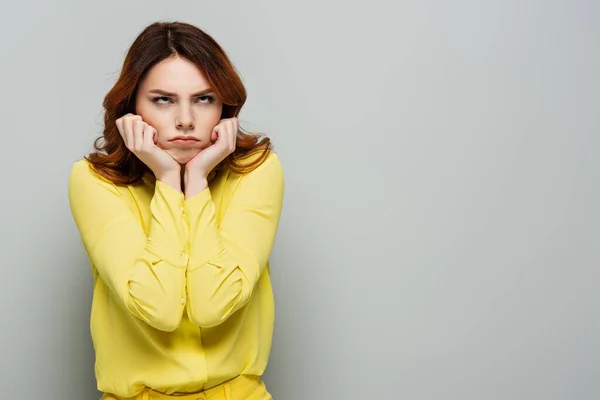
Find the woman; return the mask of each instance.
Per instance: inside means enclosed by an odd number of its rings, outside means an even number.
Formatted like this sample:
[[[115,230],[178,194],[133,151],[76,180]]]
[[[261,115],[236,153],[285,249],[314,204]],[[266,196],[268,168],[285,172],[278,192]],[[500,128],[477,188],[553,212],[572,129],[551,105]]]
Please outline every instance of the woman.
[[[74,164],[69,179],[69,196],[72,213],[92,267],[94,287],[91,315],[91,331],[96,357],[96,378],[104,399],[272,399],[261,379],[269,357],[274,319],[274,308],[268,261],[280,216],[283,194],[282,168],[268,138],[240,132],[237,117],[246,99],[245,88],[222,48],[208,35],[193,25],[175,22],[150,24],[135,40],[126,57],[120,77],[104,100],[105,115],[103,136],[96,141],[96,152]]]

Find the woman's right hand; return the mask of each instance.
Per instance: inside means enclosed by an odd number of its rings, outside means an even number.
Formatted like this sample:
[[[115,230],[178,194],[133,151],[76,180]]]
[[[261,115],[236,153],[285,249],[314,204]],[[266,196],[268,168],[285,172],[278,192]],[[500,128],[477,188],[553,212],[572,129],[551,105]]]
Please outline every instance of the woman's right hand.
[[[157,179],[162,180],[168,176],[180,176],[181,167],[178,162],[174,159],[165,151],[156,145],[157,133],[156,129],[143,121],[141,116],[129,113],[116,120],[116,124],[127,148],[145,164],[151,169]]]

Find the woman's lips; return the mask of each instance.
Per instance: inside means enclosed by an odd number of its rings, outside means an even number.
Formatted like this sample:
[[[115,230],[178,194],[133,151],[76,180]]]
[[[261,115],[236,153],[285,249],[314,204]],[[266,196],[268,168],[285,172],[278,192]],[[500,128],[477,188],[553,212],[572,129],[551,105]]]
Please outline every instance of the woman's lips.
[[[197,144],[199,140],[195,138],[191,137],[177,137],[170,140],[171,143],[179,145],[192,145]]]

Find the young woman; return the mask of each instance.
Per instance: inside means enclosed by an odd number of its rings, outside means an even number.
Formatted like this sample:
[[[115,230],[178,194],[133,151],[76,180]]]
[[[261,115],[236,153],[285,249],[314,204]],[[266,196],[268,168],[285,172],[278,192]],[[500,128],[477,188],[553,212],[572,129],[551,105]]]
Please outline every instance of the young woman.
[[[91,317],[91,331],[96,357],[95,371],[99,390],[105,393],[101,399],[272,399],[261,379],[269,358],[274,320],[274,308],[268,261],[281,213],[283,194],[282,168],[268,138],[239,131],[237,117],[247,97],[244,86],[224,51],[211,37],[193,25],[177,23],[153,23],[138,36],[128,52],[119,79],[104,99],[104,135],[96,141],[95,152],[74,164],[69,179],[70,207],[92,267],[94,283]]]

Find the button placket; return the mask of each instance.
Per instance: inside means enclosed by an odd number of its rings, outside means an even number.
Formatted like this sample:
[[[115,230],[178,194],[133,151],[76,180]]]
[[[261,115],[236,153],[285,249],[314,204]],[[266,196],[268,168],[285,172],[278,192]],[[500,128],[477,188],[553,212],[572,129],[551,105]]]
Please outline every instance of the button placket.
[[[181,254],[183,262],[185,263],[186,269],[189,261],[189,250],[190,232],[190,228],[188,219],[187,215],[185,211],[185,206],[183,202],[182,203],[180,207],[181,214],[185,223],[182,225],[184,225],[185,235],[185,244],[184,249]]]
[[[185,247],[182,253],[183,261],[184,259],[186,269],[185,273],[186,281],[186,290],[180,300],[181,305],[185,306],[186,302],[187,284],[187,275],[188,271],[187,270],[189,262],[190,241],[191,239],[190,225],[189,221],[188,216],[185,209],[184,203],[183,202],[180,208],[182,217],[184,222],[185,238]]]

